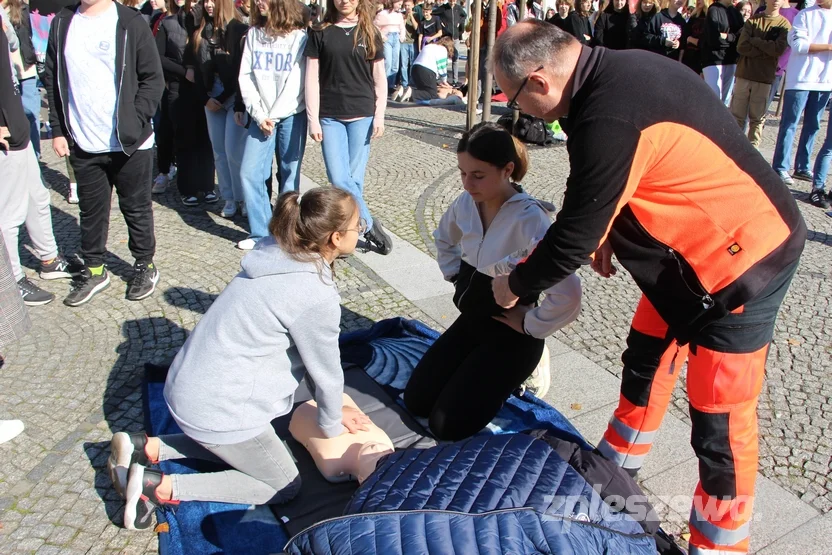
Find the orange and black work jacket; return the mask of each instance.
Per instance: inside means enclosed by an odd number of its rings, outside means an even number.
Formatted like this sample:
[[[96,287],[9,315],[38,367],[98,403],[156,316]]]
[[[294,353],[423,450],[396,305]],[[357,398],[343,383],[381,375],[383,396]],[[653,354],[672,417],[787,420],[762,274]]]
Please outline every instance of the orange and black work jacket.
[[[626,268],[681,343],[687,343],[698,331],[751,300],[780,272],[800,257],[806,236],[806,226],[791,194],[768,163],[746,139],[733,117],[700,77],[681,64],[646,52],[583,48],[577,65],[569,112],[560,122],[566,132],[571,170],[561,211],[536,250],[509,276],[512,293],[522,298],[550,287],[589,262],[592,255],[608,237],[618,261]]]

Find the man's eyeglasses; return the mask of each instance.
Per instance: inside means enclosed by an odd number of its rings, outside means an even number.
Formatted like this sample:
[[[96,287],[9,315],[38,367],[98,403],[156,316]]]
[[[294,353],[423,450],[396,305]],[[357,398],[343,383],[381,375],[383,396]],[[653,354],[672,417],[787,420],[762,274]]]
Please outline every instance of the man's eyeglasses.
[[[535,70],[527,75],[523,80],[520,86],[515,94],[512,99],[508,102],[507,107],[513,110],[520,110],[520,106],[517,102],[517,99],[521,93],[528,82],[530,78],[533,73],[541,71],[545,66],[540,66]]]

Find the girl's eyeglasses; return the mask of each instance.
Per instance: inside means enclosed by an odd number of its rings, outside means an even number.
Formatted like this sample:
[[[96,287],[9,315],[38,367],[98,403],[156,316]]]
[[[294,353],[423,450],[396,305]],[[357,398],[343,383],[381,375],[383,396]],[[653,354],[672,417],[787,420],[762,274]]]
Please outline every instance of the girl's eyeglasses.
[[[358,228],[350,228],[339,231],[345,232],[352,231],[356,231],[359,235],[363,235],[367,230],[367,221],[363,218],[359,218],[358,223]]]

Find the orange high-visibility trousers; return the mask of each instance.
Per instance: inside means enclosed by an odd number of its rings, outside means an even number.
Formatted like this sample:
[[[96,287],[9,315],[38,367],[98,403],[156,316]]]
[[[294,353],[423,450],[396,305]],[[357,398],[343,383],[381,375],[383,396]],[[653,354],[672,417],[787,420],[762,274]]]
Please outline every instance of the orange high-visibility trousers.
[[[689,345],[680,345],[652,304],[643,296],[634,315],[622,360],[624,364],[619,404],[598,447],[599,451],[634,475],[641,467],[663,419],[682,365],[688,360],[687,388],[692,426],[691,444],[699,460],[699,481],[694,492],[690,516],[690,555],[702,555],[728,552],[747,553],[758,461],[757,400],[762,388],[766,359],[777,313],[798,263],[796,263],[786,269],[756,298],[700,332]]]

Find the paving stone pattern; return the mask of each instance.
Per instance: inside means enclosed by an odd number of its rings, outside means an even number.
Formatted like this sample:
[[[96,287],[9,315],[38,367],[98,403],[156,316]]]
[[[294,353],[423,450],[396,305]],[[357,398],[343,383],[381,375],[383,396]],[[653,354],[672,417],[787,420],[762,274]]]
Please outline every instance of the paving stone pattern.
[[[233,244],[246,237],[243,219],[225,220],[219,216],[220,205],[184,208],[173,189],[156,197],[157,264],[162,275],[157,294],[141,302],[127,302],[124,297],[133,261],[127,248],[126,226],[114,200],[106,263],[112,273],[112,286],[84,308],[70,309],[59,302],[69,289],[65,281],[39,282],[35,274],[36,261],[25,245],[20,248],[27,271],[41,286],[59,295],[56,303],[31,309],[34,331],[7,351],[2,373],[4,387],[0,388],[0,418],[22,418],[26,432],[0,448],[0,553],[156,553],[156,535],[121,529],[122,504],[111,488],[105,467],[112,432],[141,430],[143,417],[140,390],[143,363],[172,357],[209,306],[238,270],[242,254]],[[832,219],[805,203],[807,184],[798,182],[803,192],[797,195],[811,233],[801,265],[779,320],[760,408],[761,466],[765,474],[823,512],[832,509],[832,427],[832,358],[830,348],[830,266]],[[461,190],[454,152],[465,115],[458,109],[390,109],[384,137],[373,143],[365,191],[371,209],[391,230],[427,253],[433,253],[431,234],[443,212]],[[639,293],[625,272],[607,281],[582,270],[586,298],[580,319],[556,338],[616,375],[620,375],[620,356]],[[361,329],[380,319],[396,316],[416,318],[441,327],[354,257],[337,265],[343,304],[342,329]],[[63,252],[75,252],[79,246],[78,207],[66,204],[66,167],[44,144],[44,177],[52,188],[54,233]],[[565,147],[531,148],[531,170],[523,183],[530,193],[560,205],[568,170]],[[319,147],[310,142],[302,171],[318,183],[327,182]],[[686,418],[687,407],[681,381],[671,411]],[[658,506],[660,513],[668,515],[670,531],[685,530],[675,511]],[[768,143],[776,129],[776,122],[764,132]]]

